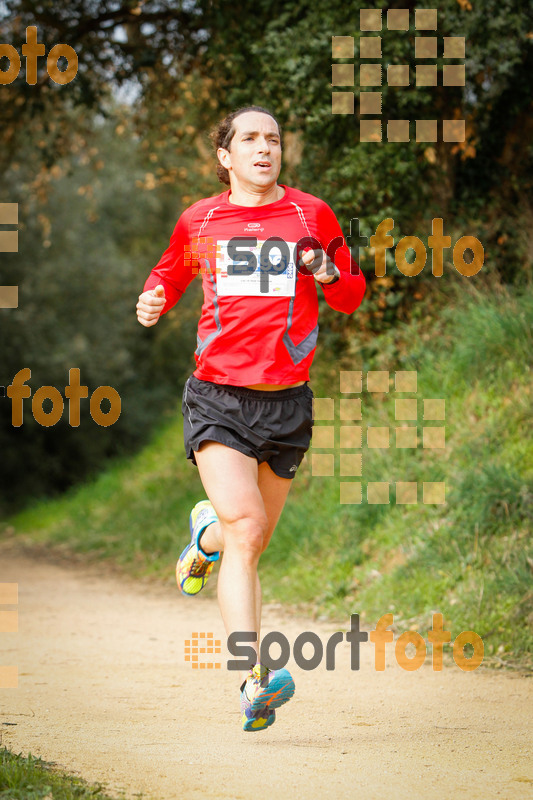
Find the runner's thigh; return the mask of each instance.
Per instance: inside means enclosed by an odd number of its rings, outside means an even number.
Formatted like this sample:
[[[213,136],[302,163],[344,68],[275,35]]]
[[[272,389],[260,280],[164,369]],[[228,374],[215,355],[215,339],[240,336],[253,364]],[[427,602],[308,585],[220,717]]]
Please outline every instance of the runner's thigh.
[[[201,479],[206,493],[222,523],[230,524],[244,519],[252,519],[260,524],[267,530],[268,520],[262,496],[258,486],[258,461],[234,449],[213,441],[205,441],[200,444],[200,449],[194,452]]]
[[[264,462],[259,465],[258,476],[258,483],[268,520],[268,530],[263,542],[263,548],[266,548],[273,533],[281,514],[294,479],[283,478],[275,474],[268,464],[268,463]]]

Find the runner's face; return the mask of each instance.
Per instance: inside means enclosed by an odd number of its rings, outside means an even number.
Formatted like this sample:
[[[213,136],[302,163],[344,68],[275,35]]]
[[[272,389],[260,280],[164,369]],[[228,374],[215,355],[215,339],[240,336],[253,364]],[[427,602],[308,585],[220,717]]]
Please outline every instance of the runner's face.
[[[221,162],[229,171],[231,180],[236,182],[244,188],[248,186],[267,188],[271,185],[275,185],[281,169],[281,148],[280,137],[277,123],[270,115],[260,112],[245,112],[237,117],[234,121],[235,133],[230,143],[231,151],[220,147],[218,152]]]

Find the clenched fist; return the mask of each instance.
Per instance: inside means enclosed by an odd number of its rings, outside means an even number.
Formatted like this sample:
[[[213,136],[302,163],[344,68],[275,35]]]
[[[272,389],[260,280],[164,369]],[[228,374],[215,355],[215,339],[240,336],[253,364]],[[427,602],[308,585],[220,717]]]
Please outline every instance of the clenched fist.
[[[140,295],[136,307],[138,320],[143,326],[148,327],[155,325],[158,321],[166,301],[164,289],[163,285],[158,285],[152,290],[146,291]]]
[[[321,283],[327,284],[333,281],[340,276],[340,271],[326,253],[322,250],[307,250],[301,257],[299,263],[304,266],[312,273],[315,280]]]

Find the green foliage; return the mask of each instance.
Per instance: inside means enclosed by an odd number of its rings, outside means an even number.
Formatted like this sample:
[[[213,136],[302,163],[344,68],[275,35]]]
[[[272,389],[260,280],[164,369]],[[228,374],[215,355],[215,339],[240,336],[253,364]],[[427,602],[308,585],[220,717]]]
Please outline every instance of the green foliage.
[[[81,384],[88,386],[89,397],[98,386],[111,386],[121,395],[122,409],[120,419],[111,427],[99,427],[89,414],[89,400],[81,400],[81,422],[78,428],[68,425],[68,401],[60,422],[45,429],[34,420],[31,398],[24,401],[24,422],[19,429],[11,425],[11,400],[1,403],[0,449],[9,456],[0,462],[0,480],[4,503],[20,503],[30,496],[55,494],[102,468],[109,457],[129,451],[145,441],[158,416],[176,400],[185,373],[191,366],[200,301],[199,285],[191,287],[189,304],[180,308],[181,328],[176,329],[176,318],[155,331],[142,328],[135,318],[135,303],[150,269],[165,248],[180,211],[179,200],[167,184],[157,192],[149,189],[153,164],[131,135],[117,135],[114,124],[95,119],[89,139],[73,137],[73,158],[60,160],[53,168],[34,174],[31,163],[22,157],[5,175],[5,198],[19,203],[21,228],[19,253],[2,255],[1,283],[20,285],[20,305],[16,310],[4,311],[1,331],[2,369],[0,381],[6,387],[21,368],[30,367],[32,396],[40,386],[55,386],[64,397],[71,367],[80,369]]]
[[[205,36],[199,9],[192,3],[177,3],[170,0],[150,0],[144,3],[137,0],[71,0],[67,3],[49,2],[44,3],[33,0],[5,0],[0,7],[0,23],[3,42],[8,42],[20,52],[26,38],[26,27],[36,25],[40,44],[44,44],[46,53],[58,43],[67,44],[75,50],[78,58],[78,71],[73,81],[62,86],[48,80],[45,58],[38,59],[38,79],[36,85],[27,85],[24,64],[17,79],[12,84],[0,86],[0,98],[3,110],[3,124],[0,133],[0,165],[8,164],[18,151],[20,137],[30,136],[37,120],[63,122],[73,108],[83,117],[87,110],[105,115],[111,87],[141,94],[152,84],[171,84],[190,71],[198,57],[198,51]],[[42,143],[43,156],[50,164],[68,149],[68,137],[60,136]]]
[[[363,490],[368,481],[390,481],[390,503],[339,504],[339,452],[335,453],[335,478],[317,477],[311,473],[312,449],[301,466],[271,544],[262,557],[260,569],[265,600],[292,604],[304,611],[346,619],[357,611],[371,625],[384,613],[392,612],[398,629],[416,626],[423,632],[431,626],[433,612],[441,612],[454,637],[463,630],[475,630],[484,640],[486,656],[515,660],[531,649],[531,571],[533,563],[530,532],[533,509],[533,450],[527,433],[532,416],[530,345],[533,322],[532,295],[502,288],[480,295],[449,291],[446,314],[432,321],[414,320],[381,334],[371,347],[361,348],[362,370],[417,370],[418,398],[445,398],[445,451],[421,447],[425,424],[422,402],[416,423],[419,445],[416,450],[395,448],[395,400],[363,391],[364,426],[390,427],[390,448],[363,449]],[[114,464],[94,481],[58,500],[39,504],[10,520],[11,533],[49,544],[60,543],[91,558],[112,558],[134,574],[150,573],[172,581],[175,559],[185,535],[190,507],[204,494],[197,470],[183,456],[181,414],[162,426],[153,442],[134,458]],[[338,396],[339,369],[354,369],[353,364],[339,364],[331,371],[328,349],[322,346],[311,376],[315,397]],[[446,504],[423,504],[421,483],[445,481]],[[417,481],[418,504],[396,504],[395,481]],[[475,349],[488,325],[491,329],[486,350]]]
[[[446,233],[476,235],[486,250],[485,270],[498,271],[503,282],[523,282],[531,271],[531,250],[526,231],[531,229],[532,214],[533,136],[529,79],[533,66],[532,18],[525,4],[514,0],[473,3],[447,0],[438,6],[439,69],[445,62],[442,56],[442,36],[464,36],[466,40],[466,87],[415,87],[415,39],[426,32],[415,31],[413,9],[435,7],[429,0],[412,4],[409,32],[382,30],[382,72],[385,77],[390,64],[409,64],[412,85],[404,88],[392,87],[382,80],[383,119],[466,119],[465,143],[416,143],[412,132],[409,143],[359,143],[359,116],[331,114],[331,36],[354,35],[357,55],[360,34],[358,11],[368,3],[321,0],[310,4],[279,2],[244,3],[241,15],[222,26],[223,9],[220,4],[205,4],[206,27],[217,31],[206,44],[206,59],[200,68],[210,75],[216,69],[218,113],[255,102],[275,110],[286,129],[296,135],[302,158],[285,172],[304,189],[320,196],[333,206],[347,234],[351,218],[359,217],[372,233],[380,220],[392,216],[398,230],[427,240],[433,217],[443,217]],[[404,280],[394,268],[393,291],[412,305],[413,294],[429,279],[428,268],[416,281]],[[384,16],[389,8],[405,7],[405,3],[375,3]],[[355,102],[357,112],[359,60],[356,56]],[[384,321],[382,310],[374,309],[378,327]],[[446,267],[452,268],[449,250]],[[260,25],[262,37],[255,35]]]
[[[237,105],[260,103],[277,113],[286,131],[285,160],[281,180],[324,198],[334,209],[347,236],[352,218],[360,219],[362,235],[370,237],[381,219],[392,217],[394,242],[406,235],[417,235],[427,247],[433,217],[442,217],[453,244],[461,235],[475,235],[485,247],[485,265],[475,278],[476,286],[504,284],[531,287],[533,138],[530,91],[533,43],[530,9],[519,0],[443,0],[438,9],[439,68],[443,35],[466,37],[466,87],[414,86],[415,46],[414,9],[435,7],[431,0],[409,4],[411,25],[408,32],[382,30],[382,75],[391,64],[409,64],[412,85],[401,89],[382,84],[384,119],[466,119],[465,143],[363,143],[359,142],[358,79],[359,10],[366,2],[246,0],[236,9],[218,0],[194,2],[89,0],[61,3],[7,0],[0,9],[3,42],[11,42],[20,52],[27,25],[36,25],[47,50],[59,42],[71,45],[79,55],[79,71],[73,82],[63,87],[48,81],[40,58],[40,79],[34,87],[24,81],[24,67],[15,83],[0,87],[3,117],[0,139],[1,201],[20,203],[20,253],[1,256],[0,283],[21,286],[19,309],[1,312],[2,386],[24,365],[32,368],[32,391],[41,385],[66,386],[69,367],[78,367],[90,391],[105,383],[118,389],[124,402],[121,419],[110,429],[98,428],[85,409],[80,429],[71,429],[65,419],[49,430],[34,422],[29,401],[25,401],[25,425],[15,431],[9,423],[10,402],[0,402],[1,483],[6,501],[21,503],[46,493],[60,492],[146,440],[156,419],[176,403],[183,378],[194,366],[192,355],[201,300],[199,281],[189,287],[187,297],[154,330],[141,330],[134,318],[134,305],[148,271],[165,248],[180,210],[200,197],[220,191],[207,138],[208,126]],[[315,364],[315,374],[326,377],[341,364],[349,370],[360,356],[365,366],[407,356],[394,348],[407,335],[403,326],[421,322],[446,312],[450,286],[467,293],[470,281],[454,271],[450,248],[444,252],[444,279],[432,277],[430,260],[417,278],[401,276],[389,251],[386,276],[376,278],[370,247],[361,251],[361,265],[368,279],[365,300],[354,316],[338,315],[320,298],[321,340],[331,361]],[[512,329],[521,319],[484,316],[480,306],[474,345],[465,330],[459,338],[447,333],[461,381],[465,362],[476,376],[511,340],[518,351],[530,344],[525,335],[519,344]],[[355,36],[356,115],[331,114],[331,36]],[[401,0],[373,4],[384,11],[406,7]],[[112,97],[120,89],[132,107],[121,107]],[[515,354],[497,368],[513,375]],[[410,342],[412,364],[423,355],[416,342]]]
[[[111,800],[110,796],[105,793],[101,784],[91,785],[79,778],[57,770],[53,764],[34,756],[30,753],[25,758],[20,754],[15,754],[4,748],[0,748],[0,800],[48,800],[52,797],[56,800],[88,800],[95,797],[99,800]]]

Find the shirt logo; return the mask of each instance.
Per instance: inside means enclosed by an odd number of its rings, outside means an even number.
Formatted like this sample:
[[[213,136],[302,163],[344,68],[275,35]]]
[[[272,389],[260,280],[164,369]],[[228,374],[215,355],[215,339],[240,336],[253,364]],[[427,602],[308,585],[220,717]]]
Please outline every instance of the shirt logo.
[[[244,228],[244,232],[252,232],[252,233],[265,231],[263,227],[261,227],[261,223],[251,222],[247,224],[248,225]]]

